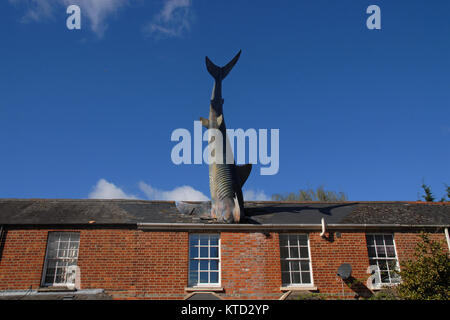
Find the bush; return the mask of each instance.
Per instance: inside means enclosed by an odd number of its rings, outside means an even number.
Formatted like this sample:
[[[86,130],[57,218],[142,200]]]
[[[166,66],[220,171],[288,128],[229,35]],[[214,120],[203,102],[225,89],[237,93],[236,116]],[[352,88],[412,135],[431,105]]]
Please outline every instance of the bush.
[[[377,292],[368,299],[371,300],[397,300],[399,299],[397,291],[395,288],[386,288]]]
[[[415,259],[410,260],[403,265],[400,274],[402,280],[397,289],[400,298],[411,300],[448,300],[450,297],[450,259],[446,245],[443,246],[440,242],[430,240],[427,234],[420,234],[421,240],[416,246],[414,255]]]

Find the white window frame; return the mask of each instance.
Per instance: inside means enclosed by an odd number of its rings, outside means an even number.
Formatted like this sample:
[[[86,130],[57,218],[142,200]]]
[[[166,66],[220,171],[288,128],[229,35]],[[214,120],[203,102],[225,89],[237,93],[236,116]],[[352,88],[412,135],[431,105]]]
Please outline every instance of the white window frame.
[[[289,274],[291,282],[290,284],[284,284],[281,277],[281,281],[282,289],[286,288],[291,289],[314,289],[314,279],[312,266],[312,262],[310,242],[310,238],[309,233],[279,233],[279,238],[280,260],[280,266],[281,276],[283,272],[282,267],[282,260],[289,261],[305,261],[305,258],[291,258],[283,258],[281,252],[281,245],[280,236],[287,236],[292,235],[296,236],[301,235],[306,235],[307,239],[308,256],[309,264],[309,270],[311,282],[307,283],[293,284],[292,281],[292,272],[293,271],[289,270]],[[289,268],[290,270],[290,263]]]
[[[188,288],[216,288],[214,287],[221,288],[221,237],[220,233],[190,233],[189,236],[188,262]],[[190,283],[190,275],[191,271],[190,264],[191,260],[218,260],[218,270],[217,268],[218,276],[218,283],[199,283],[200,277],[200,266],[197,271],[198,273],[198,282],[195,284]],[[217,236],[218,242],[217,249],[218,247],[218,258],[203,258],[199,257],[193,258],[190,257],[191,249],[191,236],[206,236],[204,235],[211,236]],[[210,277],[209,273],[212,271],[216,272],[215,270],[208,270],[208,280]],[[208,240],[208,252],[210,252],[209,247],[210,249],[210,243]]]
[[[42,275],[41,284],[42,287],[69,287],[74,285],[75,284],[70,282],[58,283],[49,283],[45,282],[46,280],[49,256],[50,242],[50,237],[54,235],[55,234],[60,234],[67,233],[78,234],[79,238],[80,236],[80,232],[66,231],[52,231],[48,233],[47,239],[47,243],[45,259]],[[71,259],[75,259],[76,261],[75,267],[78,263],[79,250],[80,246],[80,240],[78,240],[78,246],[77,253],[76,257],[72,257]],[[58,240],[58,250],[59,248],[59,243],[61,242],[59,238]],[[66,277],[68,274],[67,270],[66,271]],[[70,267],[66,267],[66,268],[67,269]],[[55,275],[56,277],[56,272]]]
[[[376,240],[375,243],[375,249],[376,257],[370,257],[369,252],[368,253],[369,265],[370,267],[370,260],[396,260],[396,268],[399,273],[400,269],[400,266],[396,246],[395,237],[395,233],[367,233],[366,236],[383,236],[383,246],[386,252],[386,257],[378,257],[378,253],[376,247]],[[385,283],[381,282],[381,275],[382,274],[378,273],[379,281],[378,285],[371,283],[370,285],[370,289],[374,289],[376,290],[381,289],[384,287],[389,287],[398,285],[401,281],[400,277],[398,282],[392,282],[390,272],[389,275],[390,283]],[[395,258],[387,257],[387,253],[386,246],[384,238],[385,234],[387,236],[391,236],[393,241],[393,249],[394,247]],[[366,239],[366,247],[368,252],[368,248],[367,238]],[[378,269],[379,273],[381,271]],[[378,262],[377,265],[378,267]]]

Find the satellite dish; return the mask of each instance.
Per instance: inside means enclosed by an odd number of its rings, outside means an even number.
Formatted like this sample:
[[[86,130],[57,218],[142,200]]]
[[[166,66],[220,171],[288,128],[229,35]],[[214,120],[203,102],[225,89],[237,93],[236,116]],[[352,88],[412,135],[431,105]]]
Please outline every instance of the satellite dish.
[[[344,280],[348,279],[351,275],[352,269],[350,264],[344,263],[340,265],[336,274]]]

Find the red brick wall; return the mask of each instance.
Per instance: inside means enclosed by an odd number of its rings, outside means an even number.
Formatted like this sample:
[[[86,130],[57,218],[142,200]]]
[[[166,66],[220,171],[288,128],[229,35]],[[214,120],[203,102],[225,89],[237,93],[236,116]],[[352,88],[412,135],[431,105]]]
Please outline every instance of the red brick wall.
[[[366,272],[369,262],[365,234],[363,233],[347,233],[341,232],[340,239],[333,234],[331,240],[328,233],[326,239],[322,238],[319,233],[310,233],[310,249],[314,284],[318,289],[320,293],[335,294],[342,297],[342,291],[347,296],[354,297],[356,292],[353,290],[337,276],[338,267],[343,263],[347,263],[351,265],[352,269],[352,277],[364,282],[370,276]]]
[[[30,286],[36,288],[40,285],[47,241],[47,232],[42,230],[16,230],[7,232],[3,247],[2,255],[0,257],[0,290],[30,289]]]
[[[414,249],[418,241],[420,241],[420,236],[419,238],[420,233],[396,233],[394,237],[397,253],[400,265],[410,259],[414,259]],[[445,235],[442,231],[442,233],[435,233],[429,234],[430,239],[437,241],[441,241],[444,248],[448,248],[446,240]]]
[[[277,233],[272,233],[265,235],[262,233],[229,232],[225,233],[221,233],[221,255],[222,285],[225,291],[221,296],[227,299],[233,298],[246,299],[278,299],[281,295],[280,291],[281,281],[280,257]]]
[[[80,243],[78,264],[81,272],[81,289],[103,288],[108,293],[119,299],[183,299],[187,294],[186,290],[188,279],[188,245],[189,237],[187,232],[161,232],[120,229],[58,230],[58,231],[80,231]],[[217,294],[226,299],[277,299],[284,293],[280,291],[281,283],[280,257],[278,238],[278,233],[242,232],[221,232],[221,283],[224,291]],[[345,297],[351,298],[365,290],[362,286],[350,288],[336,276],[337,269],[341,263],[350,263],[353,269],[352,276],[365,284],[368,275],[366,271],[369,264],[364,233],[342,232],[340,239],[335,235],[329,240],[320,237],[319,233],[309,233],[313,279],[319,293],[330,295],[330,297],[341,296],[343,287]],[[45,257],[48,232],[57,230],[38,229],[24,230],[7,230],[0,263],[0,290],[37,289],[40,285]],[[412,257],[413,249],[418,239],[417,234],[409,233],[395,233],[394,237],[397,251],[400,262]],[[445,240],[444,233],[432,234],[433,239]]]

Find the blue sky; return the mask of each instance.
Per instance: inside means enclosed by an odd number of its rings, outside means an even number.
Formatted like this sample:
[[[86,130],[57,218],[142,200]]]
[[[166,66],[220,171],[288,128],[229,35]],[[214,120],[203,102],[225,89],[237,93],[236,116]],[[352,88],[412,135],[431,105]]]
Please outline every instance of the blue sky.
[[[98,0],[96,6],[89,0],[58,0],[48,1],[9,0],[0,2],[0,198],[52,198],[133,197],[145,199],[170,199],[185,195],[201,198],[209,197],[208,165],[174,165],[169,155],[176,142],[169,141],[172,131],[178,128],[193,129],[193,120],[207,116],[213,80],[204,66],[205,54],[222,66],[242,48],[241,59],[224,82],[224,114],[228,128],[280,128],[280,169],[277,175],[263,176],[256,165],[245,186],[247,199],[266,199],[272,194],[319,186],[347,193],[350,200],[417,200],[423,179],[439,198],[444,195],[444,183],[450,184],[450,2],[418,0],[373,1],[353,0],[329,1],[246,1],[168,0],[152,1]],[[83,29],[72,31],[66,28],[67,4],[80,4]],[[381,7],[381,30],[368,30],[366,9],[371,3]]]

